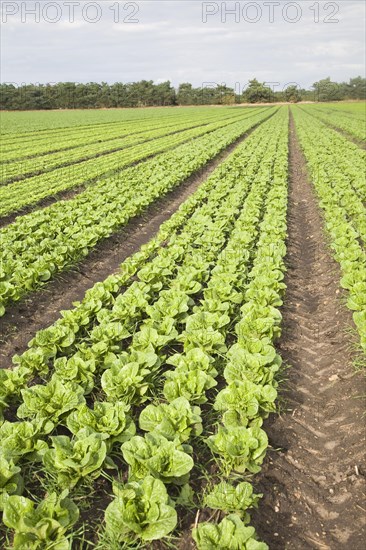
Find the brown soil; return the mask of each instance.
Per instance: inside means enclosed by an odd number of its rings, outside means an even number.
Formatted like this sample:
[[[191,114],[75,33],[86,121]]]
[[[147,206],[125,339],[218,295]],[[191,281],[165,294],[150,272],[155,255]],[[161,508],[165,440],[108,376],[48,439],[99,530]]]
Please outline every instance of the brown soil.
[[[27,347],[29,341],[37,331],[50,325],[58,319],[60,310],[71,309],[73,303],[82,299],[86,291],[99,281],[103,280],[118,269],[120,265],[126,258],[134,253],[154,236],[163,222],[168,219],[214,170],[255,128],[252,128],[211,161],[202,169],[198,171],[177,188],[147,208],[144,214],[133,219],[124,229],[103,241],[91,252],[85,260],[72,270],[58,275],[55,279],[40,290],[31,294],[24,300],[9,307],[6,313],[0,320],[0,368],[7,368],[11,366],[11,358],[16,353],[22,353]]]
[[[293,119],[290,126],[290,185],[287,293],[283,311],[284,321],[282,338],[279,344],[279,350],[285,362],[291,367],[286,373],[287,379],[282,385],[283,413],[267,422],[266,428],[272,448],[260,474],[255,478],[258,490],[264,493],[259,509],[253,516],[253,522],[262,540],[266,541],[272,550],[301,550],[316,549],[323,550],[364,549],[366,537],[366,507],[365,422],[363,397],[366,393],[365,377],[355,373],[352,363],[355,358],[351,350],[352,337],[345,334],[352,323],[351,315],[345,307],[338,286],[340,276],[338,266],[331,257],[324,235],[321,213],[306,171],[305,161],[297,140]]]

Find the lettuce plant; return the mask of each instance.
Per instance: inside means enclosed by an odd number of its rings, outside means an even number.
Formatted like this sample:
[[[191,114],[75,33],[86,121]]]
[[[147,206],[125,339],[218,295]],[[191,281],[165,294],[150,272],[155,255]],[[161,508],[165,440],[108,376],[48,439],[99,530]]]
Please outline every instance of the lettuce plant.
[[[156,321],[160,321],[166,318],[166,317],[174,319],[178,321],[182,321],[190,307],[194,304],[193,300],[183,291],[174,288],[169,290],[163,290],[159,295],[159,300],[151,306],[152,305],[146,307],[146,312],[150,318]]]
[[[162,344],[157,347],[165,348],[169,343],[177,339],[178,335],[178,332],[176,328],[176,320],[171,317],[165,317],[158,320],[152,319],[146,319],[142,328],[146,328],[148,327],[156,330],[158,334],[161,339]],[[136,337],[138,337],[138,333],[136,333]],[[159,357],[162,357],[161,353]]]
[[[274,307],[269,305],[265,306],[260,305],[253,301],[249,301],[241,307],[242,320],[237,323],[235,329],[240,341],[249,338],[262,339],[263,337],[267,337],[272,341],[278,338],[281,332],[280,327],[282,320],[282,316],[279,310]]]
[[[17,367],[13,369],[0,369],[0,425],[3,419],[3,411],[9,404],[10,400],[20,395],[20,391],[24,388],[31,374],[31,369],[24,367]]]
[[[239,343],[233,345],[230,349],[227,355],[229,361],[224,370],[224,377],[228,383],[240,380],[248,380],[256,384],[266,385],[267,384],[276,385],[275,378],[282,364],[282,359],[276,352],[275,347],[265,344],[264,355],[253,351],[257,345],[254,341],[247,340],[245,344]]]
[[[208,287],[204,292],[205,303],[207,303],[208,311],[214,312],[215,311],[220,311],[225,314],[230,308],[230,304],[240,304],[243,298],[242,294],[234,288],[237,276],[236,274],[229,274],[222,271],[221,270],[220,277],[215,284],[209,285]],[[213,273],[218,276],[220,271],[214,268]],[[246,251],[243,250],[243,256]]]
[[[9,495],[19,495],[22,493],[24,484],[22,476],[20,475],[21,469],[19,466],[16,466],[13,459],[8,457],[0,450],[0,510],[2,510],[5,502]]]
[[[240,353],[235,361],[233,358],[226,366],[224,370],[224,376],[227,382],[235,382],[236,380],[249,381],[258,385],[272,385],[272,387],[276,387],[278,385],[276,377],[282,364],[282,359],[278,354],[273,363],[265,368],[258,366],[249,368],[240,363]]]
[[[19,418],[33,418],[38,421],[45,419],[56,421],[66,413],[75,408],[85,401],[83,394],[83,388],[74,382],[62,382],[55,374],[47,385],[38,385],[22,390],[22,394],[23,402],[18,409],[17,414]]]
[[[173,272],[172,267],[169,261],[169,257],[161,260],[160,265],[147,265],[140,269],[137,275],[138,275],[139,280],[145,282],[151,287],[154,292],[158,292],[162,287],[162,278],[165,277],[171,276]]]
[[[41,347],[43,351],[46,360],[55,357],[58,351],[64,351],[68,348],[71,347],[75,340],[75,333],[79,328],[76,326],[68,326],[64,324],[57,323],[47,328],[36,333],[35,337],[32,339],[31,344],[34,347]]]
[[[118,352],[121,348],[121,343],[132,336],[134,326],[129,316],[129,312],[126,305],[126,312],[124,318],[121,311],[120,316],[109,309],[102,309],[97,316],[98,320],[98,324],[93,329],[90,335],[91,341],[97,344],[103,343],[109,350]],[[126,295],[120,295],[124,297]],[[127,297],[125,299],[127,302]]]
[[[149,388],[149,384],[148,377],[150,373],[149,369],[144,368],[137,362],[133,362],[125,364],[122,362],[115,362],[112,367],[106,370],[101,377],[101,384],[103,389],[109,400],[114,401],[118,401],[122,400],[128,404],[138,404],[146,401],[146,394]]]
[[[184,354],[175,354],[167,359],[166,363],[175,366],[177,371],[178,370],[185,372],[192,370],[200,370],[205,372],[214,378],[219,374],[213,365],[214,361],[213,357],[212,357],[199,348],[193,348],[188,351]]]
[[[248,380],[244,381],[238,380],[229,384],[217,395],[214,406],[215,409],[223,413],[223,423],[226,427],[235,426],[246,426],[249,421],[258,417],[266,418],[270,412],[275,412],[275,401],[277,397],[277,391],[270,385],[263,386],[255,384]]]
[[[171,339],[170,335],[163,334],[163,331],[159,331],[152,327],[147,325],[143,325],[139,331],[134,334],[133,341],[133,345],[134,349],[139,351],[146,352],[153,352],[162,349]]]
[[[184,342],[184,347],[185,351],[195,348],[199,348],[208,353],[225,353],[227,350],[225,343],[225,338],[219,329],[229,324],[230,320],[229,316],[217,313],[212,313],[203,311],[192,315],[187,318],[186,329],[182,334],[179,339]]]
[[[173,531],[177,523],[177,514],[170,500],[163,482],[151,476],[147,476],[141,481],[130,482],[125,485],[114,485],[113,490],[116,496],[114,500],[109,504],[105,512],[106,530],[107,535],[111,540],[119,542],[133,542],[139,539],[143,541],[149,541],[161,539]]]
[[[83,478],[88,476],[92,479],[98,477],[105,459],[107,450],[106,444],[104,440],[107,436],[92,432],[91,434],[86,428],[84,433],[80,431],[77,435],[81,438],[71,439],[67,436],[55,436],[51,437],[52,447],[43,454],[43,463],[46,471],[56,477],[58,485],[62,488],[72,488]]]
[[[195,266],[188,265],[183,267],[181,272],[182,276],[181,278],[175,280],[172,287],[178,291],[182,291],[188,295],[193,295],[198,294],[202,287],[202,285],[199,280],[202,278],[202,270]]]
[[[6,421],[0,428],[0,448],[6,455],[16,459],[22,456],[40,452],[43,449],[47,448],[47,443],[40,438],[40,435],[50,433],[53,429],[55,425],[51,422],[46,420],[38,422],[33,421],[11,422]],[[30,456],[27,458],[35,458]]]
[[[94,375],[96,368],[95,359],[85,360],[80,355],[76,354],[70,358],[62,357],[55,360],[54,367],[56,375],[63,381],[70,381],[78,384],[84,389],[84,394],[89,394],[92,390],[94,386]]]
[[[220,510],[229,513],[235,512],[247,523],[248,516],[247,518],[246,510],[251,507],[257,507],[259,499],[263,495],[253,494],[253,486],[247,482],[242,482],[235,486],[227,482],[223,481],[214,486],[210,493],[207,494],[204,500],[205,506],[214,509]]]
[[[145,437],[135,436],[121,446],[122,453],[125,460],[130,465],[130,480],[137,480],[142,479],[148,475],[152,475],[166,483],[170,483],[183,484],[187,482],[189,473],[193,467],[193,459],[185,451],[190,449],[180,443],[178,439],[173,441],[169,441],[161,435],[154,433],[147,433]]]
[[[260,471],[260,464],[262,463],[268,444],[268,439],[266,433],[256,425],[248,428],[241,426],[227,428],[220,425],[217,433],[207,439],[207,443],[213,452],[220,455],[223,469],[228,474],[232,471],[243,472],[247,470],[253,473]]]
[[[13,373],[18,370],[26,374],[26,382],[31,379],[32,375],[36,373],[43,375],[47,375],[49,371],[49,366],[48,362],[49,358],[48,350],[42,346],[39,347],[34,344],[34,338],[29,344],[30,348],[25,351],[22,355],[14,355],[12,359],[13,364],[17,366],[9,372]],[[22,385],[25,387],[26,383]]]
[[[164,395],[169,402],[173,401],[180,397],[184,397],[192,403],[199,404],[205,403],[207,399],[205,395],[206,391],[216,386],[218,384],[212,376],[201,370],[196,369],[185,372],[183,370],[169,371],[165,373],[167,380],[164,385]]]
[[[41,503],[37,505],[32,501],[27,498],[19,496],[11,496],[7,498],[4,507],[3,520],[5,525],[15,531],[12,547],[16,550],[71,550],[71,544],[65,535],[68,529],[72,527],[78,519],[79,513],[77,506],[68,498],[68,491],[63,491],[58,497],[56,493],[49,494]]]
[[[198,550],[268,550],[268,546],[264,543],[257,541],[255,537],[255,531],[254,527],[246,526],[236,514],[231,514],[222,520],[219,524],[215,524],[207,522],[199,524],[196,528],[193,529],[192,535],[197,545]]]
[[[359,281],[354,284],[352,288],[352,294],[348,299],[347,304],[348,308],[355,311],[366,311],[366,281]],[[366,279],[366,274],[365,277]]]
[[[172,441],[177,438],[182,442],[188,440],[191,435],[199,435],[202,431],[202,425],[199,407],[192,407],[189,402],[185,397],[181,397],[174,400],[169,404],[149,405],[141,412],[139,419],[140,428],[145,431],[157,433]]]
[[[241,343],[235,344],[231,347],[227,355],[229,359],[233,359],[235,361],[240,359],[241,363],[245,365],[250,369],[255,369],[259,367],[263,367],[272,363],[276,357],[276,351],[273,346],[272,342],[269,338],[257,339],[252,338],[252,339],[245,338],[245,347]]]
[[[128,407],[124,402],[118,401],[113,403],[105,402],[94,402],[93,409],[89,408],[86,404],[82,404],[67,417],[67,426],[72,433],[76,436],[83,428],[89,428],[93,431],[109,438],[108,443],[111,444],[118,442],[122,443],[132,437],[135,433],[136,429],[134,423],[127,413]]]

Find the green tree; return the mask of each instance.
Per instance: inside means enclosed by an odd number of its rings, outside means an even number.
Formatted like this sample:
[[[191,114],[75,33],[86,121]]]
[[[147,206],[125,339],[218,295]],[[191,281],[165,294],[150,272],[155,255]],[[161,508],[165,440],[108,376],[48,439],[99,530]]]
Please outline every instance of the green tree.
[[[355,99],[366,100],[366,79],[359,76],[354,78],[351,78],[348,84],[345,84],[345,94],[347,98],[351,99]]]
[[[196,100],[195,93],[191,83],[183,83],[179,85],[177,95],[177,103],[180,105],[194,105]]]
[[[250,80],[248,86],[243,95],[244,101],[251,103],[257,103],[270,102],[272,98],[273,94],[272,95],[272,90],[263,83],[259,82],[256,78]]]
[[[285,89],[284,94],[285,101],[293,103],[297,103],[297,102],[301,101],[302,97],[301,92],[297,86],[295,85],[290,85]]]
[[[171,85],[170,81],[166,81],[155,86],[154,100],[154,104],[160,106],[168,106],[176,104],[176,96],[175,89]]]
[[[313,84],[313,88],[315,92],[315,101],[323,102],[334,101],[338,101],[344,98],[344,90],[341,84],[331,81],[330,76]]]
[[[225,85],[220,85],[216,87],[217,100],[214,102],[216,103],[224,105],[231,105],[235,103],[235,94],[233,88],[228,87]]]

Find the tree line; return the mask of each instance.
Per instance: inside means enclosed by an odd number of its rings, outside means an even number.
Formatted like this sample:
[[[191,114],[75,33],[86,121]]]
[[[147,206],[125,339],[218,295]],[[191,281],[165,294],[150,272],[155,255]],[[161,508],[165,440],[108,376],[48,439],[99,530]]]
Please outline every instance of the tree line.
[[[333,82],[329,77],[314,83],[310,90],[302,89],[296,85],[289,85],[282,91],[277,91],[254,78],[250,81],[243,91],[239,93],[235,90],[225,85],[208,85],[196,87],[189,83],[182,83],[176,90],[169,81],[157,84],[152,81],[144,80],[132,83],[86,83],[62,82],[54,84],[24,84],[20,86],[7,83],[0,84],[0,110],[73,109],[135,107],[189,105],[227,105],[243,103],[267,103],[283,101],[291,102],[312,101],[366,100],[366,79],[359,76],[342,83]]]

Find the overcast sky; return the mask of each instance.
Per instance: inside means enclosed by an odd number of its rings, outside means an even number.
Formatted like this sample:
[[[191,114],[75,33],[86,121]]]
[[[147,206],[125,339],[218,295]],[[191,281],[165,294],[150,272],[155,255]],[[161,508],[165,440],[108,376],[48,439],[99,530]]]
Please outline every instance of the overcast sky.
[[[191,82],[197,86],[206,83],[224,83],[232,87],[244,86],[251,77],[270,83],[280,83],[275,89],[295,81],[302,87],[308,87],[320,78],[328,76],[335,80],[346,80],[350,77],[364,74],[365,60],[365,2],[361,0],[343,0],[335,2],[317,2],[313,0],[284,1],[202,2],[198,0],[157,0],[129,2],[118,2],[114,0],[90,1],[2,1],[1,81],[18,83],[67,81],[84,82],[94,81],[125,82],[147,79],[157,82],[169,80],[175,85],[181,82]],[[236,14],[224,13],[236,9]]]

